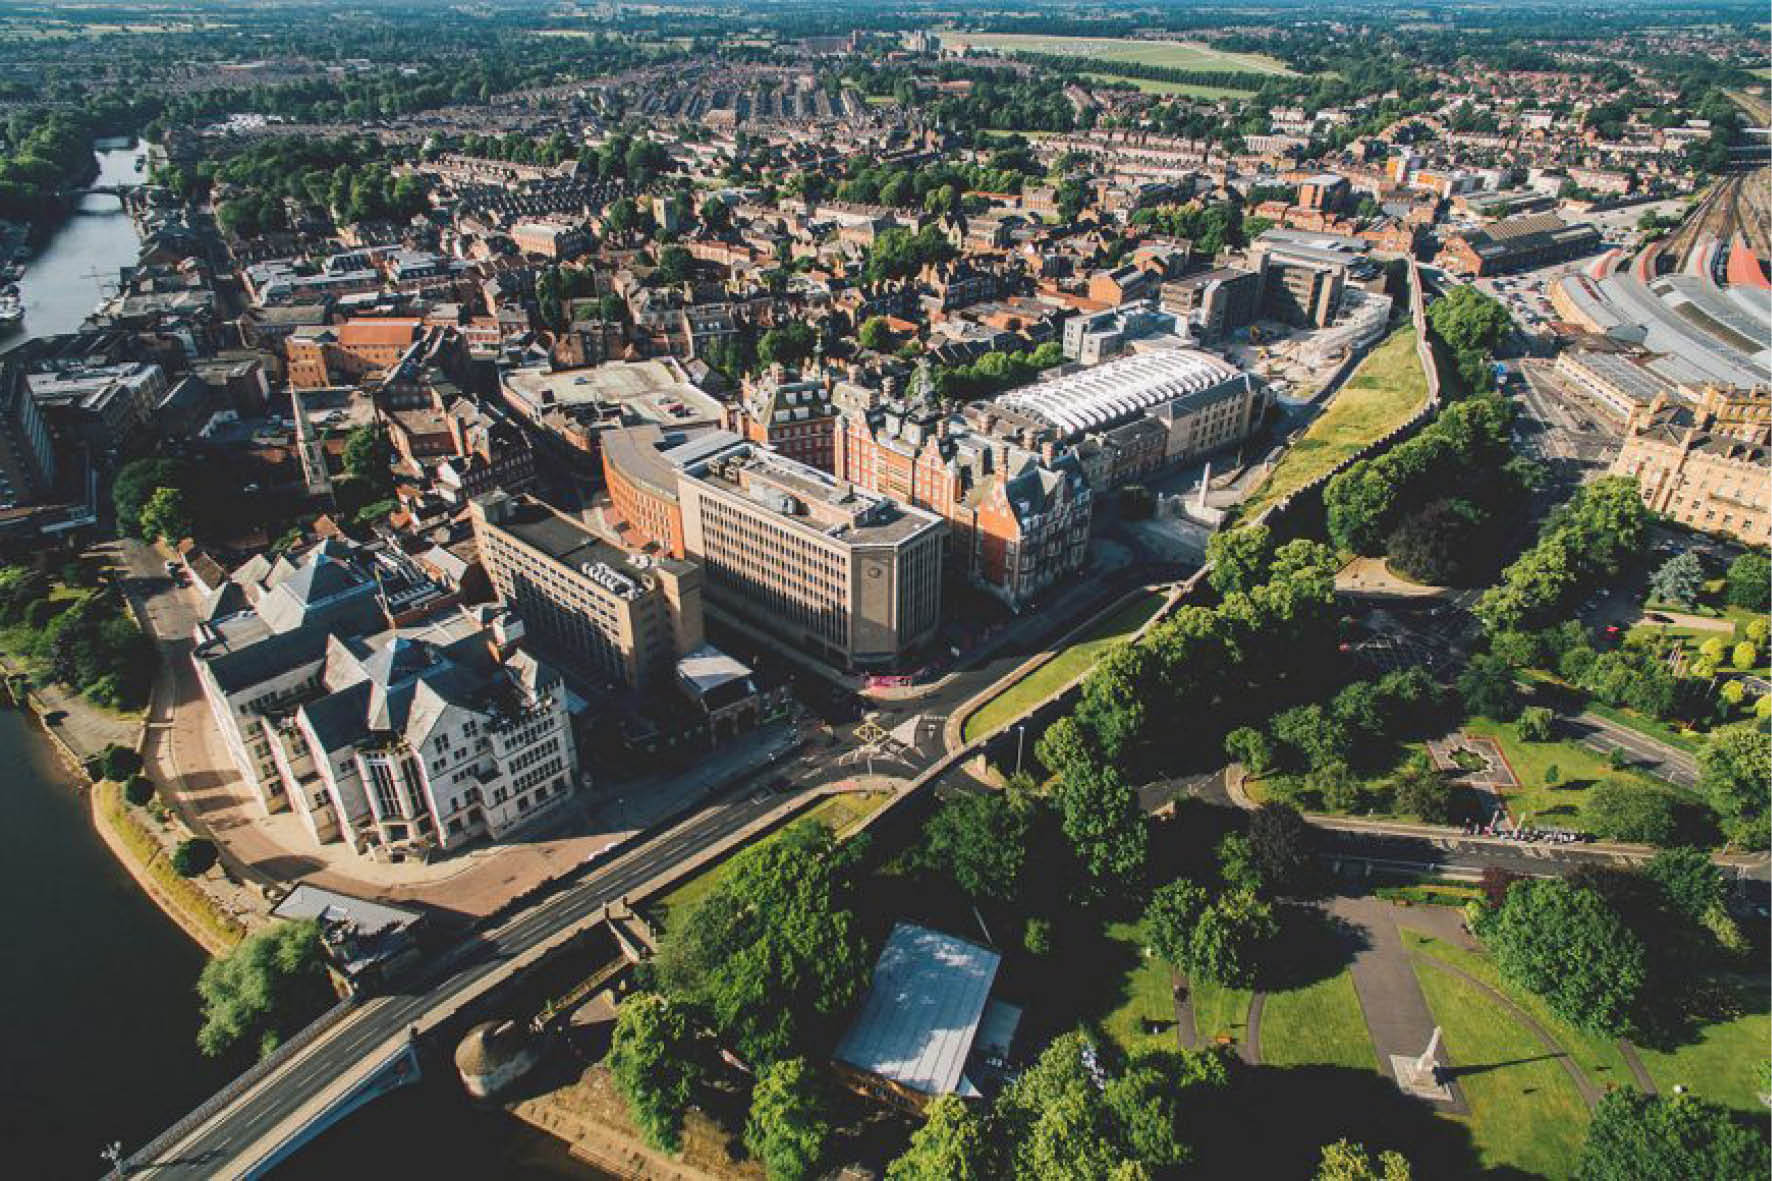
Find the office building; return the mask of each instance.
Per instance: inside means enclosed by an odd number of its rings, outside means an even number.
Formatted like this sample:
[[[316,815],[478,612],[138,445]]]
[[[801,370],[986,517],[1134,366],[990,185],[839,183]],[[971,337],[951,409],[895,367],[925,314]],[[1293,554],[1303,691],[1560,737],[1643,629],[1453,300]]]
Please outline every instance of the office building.
[[[518,613],[533,639],[570,671],[581,671],[611,684],[644,692],[662,689],[670,684],[678,658],[702,644],[702,575],[696,566],[668,557],[625,553],[601,541],[586,525],[532,497],[495,492],[471,501],[470,512],[481,559],[500,603]]]
[[[940,621],[942,566],[946,528],[940,517],[871,493],[724,432],[694,440],[666,453],[680,471],[679,488],[686,554],[705,569],[711,607],[841,668],[896,668],[917,647],[932,638]]]

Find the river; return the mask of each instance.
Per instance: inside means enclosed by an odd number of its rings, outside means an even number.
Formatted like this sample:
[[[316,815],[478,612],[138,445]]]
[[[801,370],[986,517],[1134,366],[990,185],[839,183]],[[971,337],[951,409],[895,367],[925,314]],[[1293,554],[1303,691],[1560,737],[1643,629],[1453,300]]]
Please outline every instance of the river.
[[[105,296],[115,291],[118,269],[138,261],[138,241],[132,220],[123,212],[119,198],[106,194],[87,194],[30,262],[19,289],[26,314],[21,326],[0,342],[0,348],[10,348],[28,338],[74,332]],[[134,163],[145,155],[141,147],[114,147],[98,151],[99,171],[93,184],[104,185],[137,183],[143,178]]]
[[[206,1060],[195,1047],[199,1005],[192,989],[205,955],[149,900],[116,861],[91,826],[86,797],[27,714],[0,708],[0,764],[12,769],[0,779],[6,822],[0,825],[0,896],[9,899],[5,954],[0,955],[0,1044],[8,1045],[11,1064],[0,1075],[0,1171],[18,1177],[91,1180],[105,1170],[98,1153],[111,1140],[138,1147],[226,1082],[241,1063]]]

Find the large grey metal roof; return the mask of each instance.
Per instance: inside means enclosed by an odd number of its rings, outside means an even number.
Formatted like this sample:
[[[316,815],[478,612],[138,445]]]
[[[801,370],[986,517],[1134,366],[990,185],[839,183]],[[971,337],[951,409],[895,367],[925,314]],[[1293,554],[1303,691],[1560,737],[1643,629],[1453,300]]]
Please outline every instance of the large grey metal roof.
[[[962,939],[918,925],[901,922],[894,927],[877,962],[871,987],[862,1009],[835,1052],[835,1058],[916,1091],[932,1095],[976,1093],[963,1073],[1001,958],[997,953]]]

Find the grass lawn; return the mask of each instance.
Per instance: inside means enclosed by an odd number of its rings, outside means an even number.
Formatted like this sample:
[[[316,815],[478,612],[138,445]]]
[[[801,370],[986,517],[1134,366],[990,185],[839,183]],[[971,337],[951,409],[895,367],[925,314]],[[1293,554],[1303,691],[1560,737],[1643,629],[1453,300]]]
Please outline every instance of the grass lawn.
[[[1170,965],[1153,956],[1146,956],[1138,924],[1131,922],[1113,922],[1103,931],[1107,938],[1130,947],[1136,958],[1135,966],[1122,978],[1117,1005],[1100,1020],[1103,1033],[1129,1055],[1156,1050],[1175,1050],[1179,1045],[1174,1030],[1175,1009]],[[1146,1032],[1146,1021],[1163,1023],[1160,1032]]]
[[[1110,71],[1085,73],[1083,77],[1096,81],[1111,83],[1127,83],[1144,93],[1163,95],[1179,95],[1209,100],[1248,97],[1253,91],[1213,86],[1189,84],[1119,76]]]
[[[964,723],[963,738],[969,742],[1013,721],[1042,700],[1085,672],[1113,645],[1128,637],[1154,615],[1164,601],[1164,596],[1156,591],[1132,599],[1100,620],[1062,652],[974,712]]]
[[[1616,1039],[1582,1030],[1556,1015],[1541,998],[1504,980],[1496,966],[1486,953],[1470,951],[1407,928],[1400,928],[1405,945],[1412,953],[1425,954],[1459,968],[1503,994],[1538,1021],[1573,1057],[1577,1065],[1596,1086],[1603,1088],[1609,1084],[1634,1087],[1634,1079]]]
[[[1467,719],[1461,728],[1475,736],[1493,738],[1500,745],[1522,786],[1502,793],[1517,820],[1529,814],[1538,828],[1556,827],[1588,832],[1580,810],[1590,788],[1605,778],[1629,779],[1686,795],[1657,779],[1631,770],[1613,771],[1608,760],[1586,747],[1567,741],[1531,743],[1518,740],[1514,725],[1475,717]],[[1560,787],[1550,788],[1545,785],[1546,771],[1553,766],[1557,769]]]
[[[1590,1115],[1570,1079],[1537,1039],[1511,1019],[1507,1012],[1470,983],[1418,959],[1413,966],[1434,1018],[1443,1029],[1446,1051],[1471,1113],[1466,1117],[1450,1117],[1468,1125],[1474,1148],[1484,1168],[1504,1173],[1510,1169],[1554,1180],[1568,1177],[1579,1155]]]
[[[1704,1027],[1694,1042],[1663,1053],[1639,1047],[1640,1058],[1660,1089],[1669,1093],[1675,1084],[1684,1084],[1701,1097],[1751,1114],[1763,1122],[1768,1112],[1759,1097],[1763,1084],[1759,1075],[1772,1041],[1772,1017],[1768,1013],[1768,980],[1764,975],[1740,981],[1738,989],[1745,1012],[1741,1017]]]
[[[1377,1056],[1366,1027],[1350,972],[1346,970],[1299,988],[1268,994],[1264,1002],[1260,1030],[1262,1065],[1284,1067],[1319,1064],[1367,1070],[1376,1070]]]
[[[1226,987],[1207,981],[1189,979],[1190,998],[1193,1005],[1198,1044],[1208,1044],[1222,1036],[1241,1042],[1246,1038],[1248,1014],[1253,995],[1252,990]]]
[[[1195,42],[1137,39],[1072,37],[1009,33],[978,33],[943,30],[939,34],[945,46],[1012,53],[1023,52],[1086,57],[1105,63],[1121,62],[1202,71],[1234,71],[1281,75],[1295,73],[1277,59],[1263,55],[1226,52]]]
[[[1417,355],[1413,327],[1398,329],[1370,353],[1297,442],[1287,449],[1280,461],[1238,513],[1243,521],[1253,520],[1263,508],[1286,497],[1330,471],[1346,459],[1403,423],[1421,407],[1427,396],[1426,378]]]
[[[855,824],[882,806],[891,795],[885,792],[856,792],[831,795],[790,819],[788,825],[810,819],[826,825],[842,837]],[[714,890],[731,872],[732,856],[728,855],[704,871],[686,880],[662,896],[646,904],[660,929],[668,929],[672,915],[686,912]],[[744,848],[755,848],[778,839],[782,828],[778,828]]]

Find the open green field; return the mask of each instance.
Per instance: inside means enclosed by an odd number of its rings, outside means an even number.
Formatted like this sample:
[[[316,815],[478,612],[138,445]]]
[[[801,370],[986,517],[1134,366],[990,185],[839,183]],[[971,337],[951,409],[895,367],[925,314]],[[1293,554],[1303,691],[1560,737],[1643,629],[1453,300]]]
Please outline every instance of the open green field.
[[[1242,521],[1251,521],[1268,506],[1292,494],[1331,471],[1348,458],[1404,423],[1423,405],[1427,397],[1427,382],[1416,351],[1416,335],[1412,327],[1403,327],[1375,347],[1297,442],[1289,447],[1277,465],[1238,513]]]
[[[1228,98],[1241,98],[1249,96],[1253,91],[1231,88],[1180,83],[1122,76],[1107,72],[1090,72],[1082,76],[1095,81],[1130,84],[1143,93],[1167,96],[1186,96],[1212,101]]]
[[[1515,1004],[1528,1013],[1561,1045],[1570,1053],[1576,1064],[1597,1087],[1634,1085],[1634,1079],[1616,1039],[1582,1030],[1556,1015],[1540,997],[1505,981],[1491,958],[1484,951],[1470,951],[1404,927],[1401,931],[1405,946],[1414,954],[1426,955],[1459,968],[1506,996]]]
[[[1349,970],[1343,969],[1335,974],[1297,988],[1267,994],[1262,1012],[1260,1033],[1262,1065],[1281,1067],[1324,1065],[1376,1071],[1378,1063]]]
[[[1171,966],[1154,956],[1145,956],[1143,939],[1137,922],[1109,923],[1103,933],[1107,939],[1126,945],[1135,958],[1134,967],[1122,977],[1117,1006],[1100,1019],[1102,1032],[1129,1055],[1158,1050],[1175,1050],[1178,1044],[1174,1031],[1175,1010]]]
[[[1605,778],[1627,779],[1698,800],[1661,781],[1632,770],[1613,771],[1608,760],[1582,745],[1565,741],[1532,743],[1519,740],[1515,725],[1473,716],[1465,721],[1461,729],[1474,736],[1493,738],[1502,749],[1522,786],[1502,792],[1516,820],[1530,815],[1535,827],[1586,830],[1580,811],[1590,789]],[[1557,770],[1559,787],[1546,787],[1546,773],[1553,767]]]
[[[1763,1085],[1760,1074],[1772,1043],[1772,1015],[1768,1015],[1768,979],[1763,975],[1736,982],[1736,990],[1744,1011],[1742,1016],[1704,1027],[1693,1042],[1663,1053],[1639,1047],[1639,1054],[1651,1077],[1665,1093],[1677,1085],[1685,1085],[1700,1097],[1753,1115],[1762,1122],[1768,1114],[1760,1097]]]
[[[1025,52],[1088,57],[1107,64],[1115,62],[1204,71],[1239,71],[1288,76],[1295,73],[1278,60],[1264,55],[1225,52],[1197,42],[1051,36],[1009,33],[974,33],[943,30],[939,34],[944,46],[981,49],[1006,53]]]
[[[882,806],[891,796],[886,792],[850,792],[831,795],[789,820],[789,825],[805,820],[814,820],[829,827],[839,836],[845,835],[850,828]],[[667,893],[647,904],[659,927],[668,929],[673,915],[687,912],[704,899],[730,874],[733,856],[728,855],[706,870],[687,879]],[[779,839],[781,827],[745,848],[756,848]]]
[[[1413,966],[1432,1014],[1444,1032],[1444,1043],[1452,1072],[1470,1108],[1469,1117],[1448,1117],[1469,1126],[1474,1150],[1485,1169],[1507,1176],[1513,1170],[1558,1181],[1571,1175],[1583,1142],[1590,1114],[1570,1078],[1534,1036],[1513,1020],[1505,1009],[1472,984],[1417,958]]]
[[[1198,1045],[1207,1045],[1222,1037],[1239,1042],[1246,1040],[1249,1010],[1253,996],[1252,990],[1227,987],[1203,980],[1189,980],[1190,999],[1193,1007]]]
[[[987,734],[1012,720],[1089,669],[1109,648],[1132,634],[1156,613],[1164,601],[1162,593],[1150,592],[1132,599],[1105,617],[1060,653],[1001,694],[987,702],[964,721],[963,738],[968,742]]]

